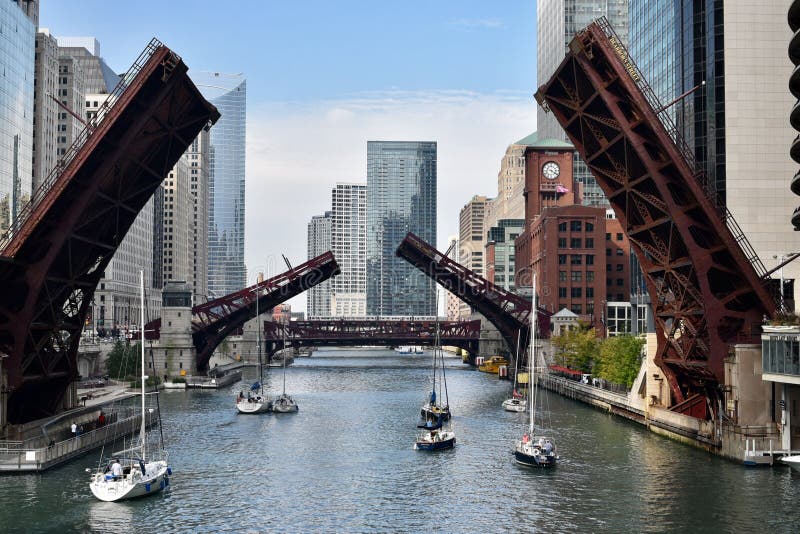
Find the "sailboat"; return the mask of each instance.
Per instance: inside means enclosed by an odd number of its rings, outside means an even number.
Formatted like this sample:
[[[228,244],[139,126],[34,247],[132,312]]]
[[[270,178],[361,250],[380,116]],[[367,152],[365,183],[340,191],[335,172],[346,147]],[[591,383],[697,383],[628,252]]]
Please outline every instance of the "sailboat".
[[[95,497],[102,501],[112,502],[126,500],[156,493],[169,487],[171,471],[164,452],[162,459],[147,459],[146,413],[145,408],[146,384],[145,366],[144,273],[140,270],[141,310],[141,425],[139,437],[139,445],[114,453],[113,463],[104,470],[99,469],[92,475],[89,486]]]
[[[451,448],[455,445],[456,437],[451,425],[447,423],[450,419],[449,401],[446,383],[446,377],[444,365],[444,356],[440,345],[439,326],[437,321],[436,334],[436,345],[433,351],[432,389],[428,400],[421,410],[422,419],[417,427],[422,429],[415,444],[414,448],[420,450],[435,450]],[[437,404],[437,383],[440,398],[444,393],[444,405]],[[441,366],[441,371],[437,377],[436,369],[439,362]]]
[[[272,404],[267,393],[264,390],[264,385],[261,339],[261,326],[259,310],[259,303],[260,291],[256,285],[256,300],[257,342],[259,376],[259,380],[255,382],[248,388],[242,390],[237,397],[236,402],[236,406],[238,413],[247,414],[254,414],[270,412]]]
[[[515,365],[514,384],[512,390],[512,397],[503,401],[502,406],[506,411],[517,412],[525,412],[527,401],[524,396],[517,391],[517,380],[519,373],[519,358],[520,336],[518,332],[517,349],[517,353],[515,356]]]
[[[280,413],[287,413],[296,412],[300,409],[294,399],[286,393],[286,344],[286,330],[284,327],[283,338],[283,350],[284,354],[283,361],[283,393],[273,401],[272,408],[273,412]]]
[[[554,440],[550,437],[534,435],[536,411],[537,407],[536,352],[536,316],[537,312],[536,301],[536,277],[534,273],[533,279],[530,333],[530,343],[529,366],[530,370],[529,387],[529,422],[528,429],[516,443],[514,451],[515,461],[521,465],[537,467],[555,466],[559,458]]]

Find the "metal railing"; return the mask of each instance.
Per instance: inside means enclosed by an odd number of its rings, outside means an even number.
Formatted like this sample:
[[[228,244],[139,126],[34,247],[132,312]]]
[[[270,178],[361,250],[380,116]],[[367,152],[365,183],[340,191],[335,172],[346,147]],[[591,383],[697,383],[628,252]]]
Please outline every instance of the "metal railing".
[[[631,74],[631,78],[651,107],[653,112],[685,161],[709,201],[716,210],[760,278],[764,276],[767,271],[751,244],[726,206],[720,202],[716,191],[702,170],[697,168],[697,162],[693,151],[688,144],[667,110],[662,104],[638,67],[606,17],[601,17],[592,23],[602,30],[619,54],[625,54],[624,62],[626,70]]]
[[[108,115],[115,104],[128,88],[133,86],[132,82],[157,50],[164,45],[154,37],[122,77],[114,89],[99,108],[96,116],[87,121],[86,125],[38,188],[33,193],[29,202],[22,207],[4,235],[0,236],[0,254],[4,250],[21,228],[31,216],[34,210],[48,194],[64,171],[68,168],[88,139]]]

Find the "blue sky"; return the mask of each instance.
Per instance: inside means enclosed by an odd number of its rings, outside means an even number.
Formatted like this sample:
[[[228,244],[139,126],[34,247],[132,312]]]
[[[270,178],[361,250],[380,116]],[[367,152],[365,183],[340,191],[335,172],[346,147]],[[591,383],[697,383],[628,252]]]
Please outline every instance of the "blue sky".
[[[101,42],[101,53],[114,70],[124,71],[153,35],[178,52],[192,69],[244,73],[248,79],[248,91],[253,100],[301,100],[326,98],[373,90],[432,90],[459,89],[483,92],[502,90],[530,91],[535,85],[535,1],[511,0],[496,2],[481,0],[439,1],[406,0],[399,2],[339,0],[275,1],[143,0],[135,2],[113,2],[97,0],[42,0],[39,24],[57,35],[93,35]]]
[[[330,192],[336,182],[366,182],[366,141],[371,140],[430,140],[438,142],[438,247],[445,249],[448,236],[457,233],[459,209],[475,194],[496,195],[499,164],[507,146],[536,130],[536,24],[534,0],[399,1],[309,0],[304,2],[240,0],[236,2],[173,0],[125,2],[92,0],[42,0],[39,23],[57,36],[95,36],[100,42],[102,56],[115,71],[125,71],[154,35],[182,56],[191,71],[242,73],[246,76],[248,97],[245,259],[251,283],[259,270],[270,277],[283,269],[282,253],[296,264],[306,260],[307,225],[312,216],[330,209]],[[294,309],[306,309],[304,296],[291,300]]]

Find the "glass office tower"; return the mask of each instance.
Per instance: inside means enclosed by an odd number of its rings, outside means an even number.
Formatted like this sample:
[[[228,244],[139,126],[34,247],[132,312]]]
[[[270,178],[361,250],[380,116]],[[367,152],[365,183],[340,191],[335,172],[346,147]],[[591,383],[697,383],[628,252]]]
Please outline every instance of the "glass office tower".
[[[196,83],[202,92],[219,110],[221,117],[210,130],[209,185],[208,282],[209,298],[217,298],[246,287],[246,270],[244,262],[245,194],[246,80],[240,75],[228,75],[213,73],[213,78],[206,83]]]
[[[628,42],[628,0],[537,0],[537,84],[541,85],[547,82],[566,55],[568,45],[576,33],[595,19],[606,16],[624,44]],[[607,199],[583,161],[576,153],[574,157],[574,166],[573,175],[575,180],[584,184],[584,205],[595,206],[608,206]],[[551,114],[537,108],[537,131],[539,139],[549,138],[567,140],[566,135],[560,125]]]
[[[367,153],[367,314],[373,316],[436,316],[435,283],[394,253],[409,230],[429,243],[436,245],[437,142],[368,141]]]
[[[4,235],[17,216],[23,204],[30,199],[32,183],[34,78],[35,25],[15,2],[0,2],[0,63],[2,70],[0,81],[0,233]]]

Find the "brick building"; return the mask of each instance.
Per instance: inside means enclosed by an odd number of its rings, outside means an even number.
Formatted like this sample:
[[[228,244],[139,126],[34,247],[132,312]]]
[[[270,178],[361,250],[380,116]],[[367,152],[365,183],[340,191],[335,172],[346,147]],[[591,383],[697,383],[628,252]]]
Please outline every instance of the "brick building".
[[[554,313],[566,308],[594,325],[599,331],[604,332],[608,301],[627,301],[630,294],[630,245],[621,225],[610,210],[581,205],[581,185],[573,180],[573,149],[570,144],[555,140],[544,140],[526,149],[525,230],[515,241],[516,287],[531,286],[531,273],[536,272],[539,305]]]

